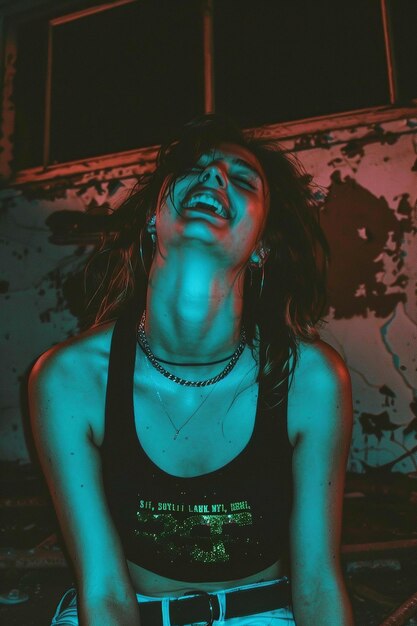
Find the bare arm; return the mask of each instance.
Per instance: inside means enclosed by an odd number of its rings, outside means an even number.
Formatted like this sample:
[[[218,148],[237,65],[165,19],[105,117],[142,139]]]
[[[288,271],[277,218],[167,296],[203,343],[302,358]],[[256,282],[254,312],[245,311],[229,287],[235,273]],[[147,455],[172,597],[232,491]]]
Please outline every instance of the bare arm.
[[[111,520],[102,485],[100,455],[93,441],[88,412],[104,409],[104,398],[100,397],[99,388],[91,370],[80,352],[80,347],[71,345],[43,356],[35,365],[29,380],[29,392],[32,428],[37,449],[66,543],[76,574],[81,626],[139,626],[139,612],[136,598],[129,576],[125,559],[119,537]]]
[[[349,373],[340,356],[329,346],[320,342],[319,348],[309,347],[301,357],[294,379],[293,405],[290,410],[297,428],[297,439],[293,457],[294,501],[291,523],[291,560],[294,612],[297,626],[310,626],[315,623],[324,626],[353,626],[353,620],[351,608],[344,584],[339,557],[345,468],[351,438],[352,420],[351,390]]]

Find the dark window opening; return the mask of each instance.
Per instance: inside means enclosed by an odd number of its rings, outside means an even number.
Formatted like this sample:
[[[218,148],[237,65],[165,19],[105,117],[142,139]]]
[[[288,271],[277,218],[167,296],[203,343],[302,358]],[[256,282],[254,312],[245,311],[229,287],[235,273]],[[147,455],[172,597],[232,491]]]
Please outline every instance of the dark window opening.
[[[270,1],[266,0],[222,0],[214,5],[216,109],[229,113],[239,111],[239,121],[247,126],[291,120],[374,106],[389,102],[384,43],[379,0],[349,0],[349,2],[289,0]]]
[[[51,3],[48,15],[35,13],[22,18],[17,26],[17,65],[13,96],[16,112],[14,135],[15,170],[41,166],[47,154],[47,165],[102,156],[159,144],[179,126],[204,111],[203,0],[135,0],[85,15],[65,17],[84,8],[100,7],[100,0],[68,0]],[[213,10],[214,78],[215,110],[231,114],[244,128],[389,105],[390,99],[380,0],[351,0],[344,2],[329,0],[212,0]],[[399,103],[404,104],[417,97],[417,39],[414,32],[417,21],[417,0],[388,0]],[[51,110],[48,143],[44,146],[47,73],[48,19],[64,17],[52,25]]]
[[[16,112],[14,139],[14,166],[19,169],[42,165],[43,153],[44,118],[47,57],[47,44],[48,24],[44,19],[23,24],[19,27],[17,41],[17,68],[14,86],[14,97]]]
[[[160,143],[174,129],[202,112],[204,107],[202,19],[199,1],[141,0],[53,26],[53,43],[51,85],[50,164],[114,153]],[[42,164],[44,116],[47,26],[30,22],[20,34],[18,63],[19,87],[16,92],[18,119],[16,126],[16,164],[19,169]],[[32,97],[36,98],[36,107],[32,107]]]
[[[394,54],[397,76],[397,85],[399,100],[405,102],[417,97],[417,0],[391,0],[390,4],[391,30],[392,30]]]
[[[54,44],[52,81],[51,162],[60,162],[130,149],[160,143],[169,131],[203,111],[203,64],[201,15],[198,3],[192,1],[143,0],[57,26],[54,32]]]

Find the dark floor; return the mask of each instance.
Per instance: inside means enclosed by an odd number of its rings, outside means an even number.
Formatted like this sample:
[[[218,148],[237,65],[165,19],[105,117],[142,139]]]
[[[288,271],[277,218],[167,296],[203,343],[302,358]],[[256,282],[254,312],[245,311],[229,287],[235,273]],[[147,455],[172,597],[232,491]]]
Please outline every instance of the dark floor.
[[[343,563],[348,591],[354,609],[356,626],[378,626],[413,594],[417,593],[417,477],[390,474],[382,476],[348,476],[345,503],[343,535]],[[30,466],[20,467],[14,464],[0,464],[1,475],[0,486],[0,623],[6,626],[48,626],[61,595],[72,583],[72,576],[59,549],[59,539],[44,542],[57,531],[56,522],[45,487],[37,472]],[[389,626],[417,626],[417,605],[414,614],[393,623]],[[4,604],[12,589],[17,589],[20,597],[28,599],[18,604]]]

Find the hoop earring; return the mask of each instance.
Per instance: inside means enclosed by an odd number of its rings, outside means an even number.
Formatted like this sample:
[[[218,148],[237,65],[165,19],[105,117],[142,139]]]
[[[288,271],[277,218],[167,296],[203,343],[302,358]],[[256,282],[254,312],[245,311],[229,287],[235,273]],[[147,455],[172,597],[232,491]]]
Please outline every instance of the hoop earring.
[[[146,275],[148,275],[148,273],[145,266],[143,252],[143,227],[140,231],[139,244],[139,248],[141,261],[143,269]]]
[[[249,264],[250,276],[250,287],[253,287],[253,271],[255,268],[259,270],[260,270],[260,287],[258,297],[258,299],[261,299],[263,291],[264,284],[265,278],[265,273],[264,264],[260,265]]]
[[[265,276],[265,266],[266,265],[262,264],[261,271],[261,281],[260,286],[259,299],[261,298],[263,291]]]
[[[139,242],[139,249],[142,266],[144,271],[147,276],[149,276],[149,272],[146,267],[145,264],[144,256],[143,251],[143,229],[144,231],[143,227],[140,231]],[[153,257],[155,252],[156,242],[156,237],[152,233],[151,237],[153,246],[152,247],[152,259]]]

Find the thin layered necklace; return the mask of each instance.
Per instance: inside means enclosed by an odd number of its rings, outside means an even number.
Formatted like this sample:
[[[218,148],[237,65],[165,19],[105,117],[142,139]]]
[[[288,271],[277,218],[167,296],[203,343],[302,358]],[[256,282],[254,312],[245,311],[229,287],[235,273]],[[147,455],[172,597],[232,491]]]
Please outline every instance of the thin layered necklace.
[[[155,381],[149,364],[149,360],[146,358],[146,365],[149,371],[150,377],[157,397],[162,407],[164,412],[168,418],[170,423],[174,430],[174,434],[173,439],[176,440],[183,429],[199,411],[208,399],[216,387],[217,383],[212,386],[210,390],[200,403],[187,419],[178,427],[174,421],[167,408],[159,390],[156,381]]]
[[[155,369],[170,380],[178,384],[185,386],[202,387],[215,384],[227,376],[232,370],[236,364],[244,349],[246,344],[246,337],[243,327],[241,331],[240,341],[235,351],[231,356],[225,368],[218,374],[212,378],[200,381],[191,381],[177,376],[165,369],[160,362],[168,363],[155,356],[150,347],[145,332],[146,310],[144,310],[137,332],[137,339],[139,345]],[[177,363],[167,362],[173,365],[194,365],[212,365],[224,361],[222,360],[202,364],[190,363]]]
[[[241,331],[240,341],[234,353],[228,357],[208,363],[177,363],[166,361],[155,356],[150,347],[145,332],[146,310],[145,310],[140,321],[137,332],[137,340],[139,345],[146,357],[146,363],[155,392],[159,401],[173,428],[175,433],[173,438],[176,440],[182,430],[198,412],[208,399],[214,390],[218,382],[226,377],[232,370],[236,364],[244,349],[246,344],[246,340],[244,330]],[[194,387],[199,387],[212,386],[209,392],[186,420],[178,427],[169,412],[163,400],[149,365],[149,363],[159,372],[167,378],[172,381],[183,386]],[[214,365],[228,360],[226,367],[217,375],[209,379],[201,381],[192,381],[176,376],[164,368],[161,364],[161,362],[168,364],[175,365],[191,366]]]

